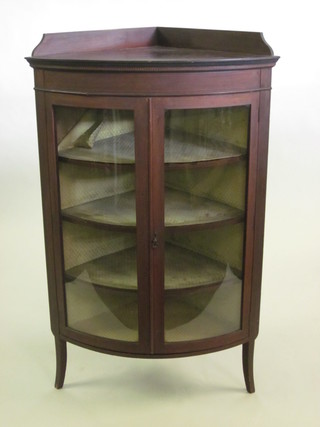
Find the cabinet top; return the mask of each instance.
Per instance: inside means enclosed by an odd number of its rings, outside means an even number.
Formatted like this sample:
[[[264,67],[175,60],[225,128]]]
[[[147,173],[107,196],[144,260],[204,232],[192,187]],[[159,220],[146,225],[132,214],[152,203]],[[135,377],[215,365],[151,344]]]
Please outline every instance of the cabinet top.
[[[235,68],[246,66],[273,66],[278,59],[264,39],[262,33],[250,32],[154,27],[148,28],[109,30],[45,34],[40,43],[34,50],[31,57],[26,58],[31,65],[36,68],[91,69],[135,69],[140,68],[154,69],[207,67],[212,68],[230,67]]]

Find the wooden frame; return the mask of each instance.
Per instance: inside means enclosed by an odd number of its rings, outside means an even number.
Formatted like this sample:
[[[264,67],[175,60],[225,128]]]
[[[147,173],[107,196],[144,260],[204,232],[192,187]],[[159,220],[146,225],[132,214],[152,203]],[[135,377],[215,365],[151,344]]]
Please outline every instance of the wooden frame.
[[[151,215],[153,220],[151,233],[157,233],[160,242],[159,251],[152,254],[152,267],[155,271],[152,275],[153,281],[154,303],[153,308],[155,329],[157,333],[155,337],[155,354],[189,353],[191,349],[195,349],[199,352],[228,347],[234,342],[245,341],[249,339],[250,322],[254,321],[251,317],[249,321],[249,308],[251,299],[252,285],[251,274],[255,249],[253,242],[254,238],[253,232],[255,217],[255,211],[257,168],[258,126],[259,97],[257,93],[244,94],[205,97],[157,98],[153,100],[152,116],[154,132],[151,147],[153,157],[152,162],[153,166],[150,179],[153,190],[158,196],[151,204],[153,209]],[[196,342],[164,343],[163,306],[164,308],[163,268],[159,270],[159,266],[164,266],[164,224],[163,220],[164,216],[164,161],[163,157],[164,121],[164,111],[172,109],[188,109],[215,108],[237,106],[246,106],[250,106],[250,133],[247,187],[246,230],[245,244],[244,289],[242,309],[242,326],[240,331],[231,334],[203,340],[197,340]]]
[[[66,95],[48,94],[45,97],[47,116],[46,126],[48,131],[47,141],[49,150],[45,159],[40,159],[41,163],[48,162],[49,174],[48,181],[43,181],[42,185],[51,193],[50,207],[48,202],[44,200],[45,208],[52,212],[53,223],[47,227],[48,240],[53,243],[55,266],[51,269],[54,270],[56,295],[54,297],[58,302],[58,308],[52,306],[53,318],[58,318],[58,328],[60,336],[66,341],[70,338],[88,345],[105,347],[113,351],[129,353],[140,353],[147,352],[149,347],[150,324],[147,310],[139,310],[139,343],[116,342],[104,338],[94,337],[72,330],[67,327],[66,309],[65,305],[63,253],[62,234],[61,228],[62,220],[59,192],[59,182],[57,168],[57,149],[54,132],[54,119],[53,110],[55,106],[73,107],[100,108],[132,109],[135,115],[136,129],[136,187],[141,201],[137,205],[137,238],[138,252],[144,255],[139,258],[138,272],[140,285],[139,294],[139,306],[149,306],[149,290],[147,281],[148,273],[148,262],[144,262],[149,258],[149,242],[145,225],[149,221],[147,210],[143,208],[148,205],[148,179],[145,179],[144,172],[148,167],[148,156],[146,150],[148,133],[147,124],[145,120],[146,108],[147,103],[143,99],[125,98],[116,98],[112,99],[75,97]],[[44,217],[45,224],[49,218]]]
[[[269,115],[271,80],[271,68],[278,59],[259,33],[247,33],[180,29],[150,28],[141,29],[46,35],[28,60],[35,70],[35,80],[41,177],[51,328],[55,337],[57,362],[56,387],[63,387],[66,365],[66,342],[106,353],[137,357],[176,357],[216,351],[243,344],[243,368],[247,390],[254,392],[253,369],[254,341],[258,334],[261,281]],[[185,168],[186,164],[164,164],[164,115],[166,110],[216,108],[233,106],[250,106],[250,128],[245,225],[244,273],[240,329],[224,335],[191,341],[165,342],[164,335],[164,171]],[[135,149],[136,225],[126,228],[137,235],[138,313],[139,334],[137,342],[127,342],[88,334],[68,327],[64,277],[62,218],[58,172],[58,157],[55,130],[54,106],[81,108],[133,110],[135,126]],[[87,162],[87,167],[114,169],[113,165],[99,159]],[[95,222],[65,214],[65,218],[78,224],[88,224],[100,228]],[[238,157],[218,160],[222,164],[233,164],[246,158],[240,155]],[[214,166],[218,161],[214,158],[205,164],[198,161],[197,167]],[[78,160],[70,158],[61,158],[65,164],[78,164]],[[120,225],[110,227],[120,231],[126,227]],[[130,164],[122,164],[121,169],[131,168]],[[216,227],[213,223],[202,227]]]

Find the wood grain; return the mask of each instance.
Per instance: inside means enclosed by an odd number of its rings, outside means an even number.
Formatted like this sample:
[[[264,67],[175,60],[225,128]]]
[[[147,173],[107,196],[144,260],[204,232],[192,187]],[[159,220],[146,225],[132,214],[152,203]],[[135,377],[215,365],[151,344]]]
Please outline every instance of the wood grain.
[[[254,392],[253,371],[254,340],[258,334],[263,246],[263,236],[271,78],[271,69],[278,60],[260,33],[151,27],[153,28],[53,34],[46,35],[27,60],[35,71],[39,146],[51,327],[56,340],[57,367],[56,386],[62,388],[66,362],[66,342],[106,353],[137,357],[172,357],[200,354],[243,344],[243,368],[248,392]],[[62,211],[58,170],[59,162],[77,162],[89,168],[107,167],[112,175],[112,164],[117,164],[104,149],[83,153],[70,150],[58,153],[57,143],[72,127],[75,117],[57,125],[54,111],[57,106],[79,109],[121,109],[134,111],[134,141],[127,135],[131,152],[117,162],[135,171],[135,193],[109,197],[107,210],[101,200],[92,205],[74,207]],[[189,335],[173,334],[171,343],[166,341],[165,330],[191,315],[184,307],[191,307],[204,285],[212,292],[223,276],[223,268],[195,253],[174,250],[166,245],[166,229],[173,228],[192,231],[192,226],[208,229],[215,224],[227,226],[228,221],[244,221],[245,227],[243,274],[239,279],[240,300],[236,305],[241,312],[241,319],[219,335],[201,334],[194,328]],[[168,137],[165,132],[165,112],[170,109],[224,108],[231,106],[247,106],[250,110],[248,151],[231,151],[226,141],[204,149],[200,140],[197,145],[187,136],[171,134],[171,142],[178,153],[168,152]],[[76,222],[92,222],[97,231],[108,223],[115,227],[126,227],[136,234],[136,253],[129,259],[105,259],[77,267],[79,271],[65,272],[62,221],[64,216]],[[245,212],[236,211],[196,196],[174,194],[165,188],[165,169],[175,168],[177,174],[190,165],[193,174],[198,168],[228,167],[239,160],[247,165]],[[95,313],[93,321],[87,319],[70,325],[68,321],[68,299],[78,295],[76,285],[70,294],[64,280],[72,278],[90,288],[81,275],[84,270],[92,275],[90,281],[106,292],[135,294],[134,333],[111,334],[102,326],[111,319]],[[127,285],[123,267],[127,263],[131,267],[130,280]],[[165,318],[165,302],[172,308],[171,315]],[[114,209],[116,196],[120,202],[120,210]],[[183,159],[181,147],[188,150]],[[182,307],[181,316],[174,316]],[[112,277],[118,282],[110,285]]]

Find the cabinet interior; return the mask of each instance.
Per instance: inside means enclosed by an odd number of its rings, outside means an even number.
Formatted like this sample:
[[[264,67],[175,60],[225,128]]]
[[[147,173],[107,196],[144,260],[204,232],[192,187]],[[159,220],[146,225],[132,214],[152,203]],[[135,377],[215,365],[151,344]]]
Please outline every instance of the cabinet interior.
[[[164,167],[165,224],[164,309],[165,339],[170,342],[209,337],[239,329],[240,319],[243,260],[243,244],[246,194],[248,134],[250,107],[236,107],[184,110],[169,110],[165,112]],[[68,326],[93,334],[132,341],[138,340],[138,297],[136,235],[135,144],[134,111],[55,107],[56,137],[59,160],[60,201],[63,223],[63,237]],[[113,327],[102,328],[104,321]],[[215,319],[212,324],[207,318]]]

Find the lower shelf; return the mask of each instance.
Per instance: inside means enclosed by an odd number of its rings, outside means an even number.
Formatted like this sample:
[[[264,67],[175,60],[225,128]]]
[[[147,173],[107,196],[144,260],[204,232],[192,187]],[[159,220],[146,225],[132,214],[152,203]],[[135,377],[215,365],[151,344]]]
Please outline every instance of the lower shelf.
[[[83,282],[75,280],[75,281],[66,283],[66,294],[68,326],[73,329],[88,334],[115,340],[130,342],[137,342],[139,338],[138,335],[138,327],[134,328],[128,328],[119,320],[103,302],[97,293],[94,287]]]
[[[241,279],[237,278],[227,266],[203,255],[172,244],[167,243],[165,247],[165,278],[164,301],[158,303],[164,304],[164,322],[167,341],[175,341],[193,339],[197,339],[209,337],[218,332],[225,333],[238,328],[234,327],[241,317],[237,315],[241,306],[241,291],[233,305],[239,309],[224,307],[222,303],[215,304],[216,295],[224,295],[227,288],[230,302],[230,295],[235,294],[237,288],[241,287]],[[130,247],[71,268],[66,273],[67,305],[69,326],[82,331],[96,335],[128,341],[138,340],[138,313],[139,307],[137,287],[136,252],[135,247]],[[229,318],[229,327],[217,326],[222,323],[226,323]],[[221,312],[221,306],[227,310]],[[82,310],[85,315],[79,317]],[[233,320],[235,314],[238,320]],[[192,325],[198,323],[197,327]]]
[[[226,267],[225,265],[203,255],[172,244],[167,243],[165,247],[165,289],[169,291],[180,290],[187,290],[205,286],[209,286],[220,283],[224,279]],[[66,271],[66,279],[70,281],[76,279],[92,284],[112,289],[137,291],[137,256],[135,247],[131,247],[90,261],[70,269]]]
[[[164,336],[166,342],[173,342],[190,341],[209,338],[222,335],[236,331],[240,329],[242,289],[241,281],[228,270],[225,279],[210,298],[206,306],[194,316],[194,295],[189,298],[172,299],[169,295],[165,297],[164,316],[165,331]],[[122,309],[122,319],[128,318],[135,319],[130,326],[120,320],[101,299],[94,286],[76,280],[66,284],[66,291],[68,314],[68,326],[74,329],[88,334],[116,340],[131,342],[137,342],[139,338],[137,315],[138,310],[137,299],[131,300],[131,304],[126,304],[118,293],[118,304]]]
[[[189,316],[189,321],[187,315],[192,309],[192,305],[188,304],[182,305],[179,300],[179,310],[176,305],[172,305],[169,298],[165,298],[164,315],[164,322],[165,326],[164,335],[164,342],[175,342],[192,341],[220,336],[237,331],[241,328],[241,312],[242,290],[242,282],[233,274],[231,270],[227,269],[225,278],[216,291],[208,301],[203,310],[199,311],[197,315],[193,317]],[[183,313],[185,321],[171,327],[174,318]],[[194,305],[194,298],[190,300]]]

